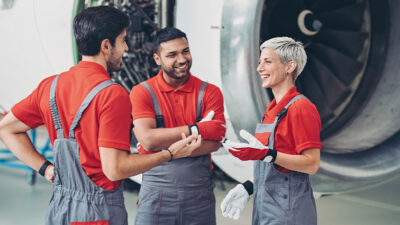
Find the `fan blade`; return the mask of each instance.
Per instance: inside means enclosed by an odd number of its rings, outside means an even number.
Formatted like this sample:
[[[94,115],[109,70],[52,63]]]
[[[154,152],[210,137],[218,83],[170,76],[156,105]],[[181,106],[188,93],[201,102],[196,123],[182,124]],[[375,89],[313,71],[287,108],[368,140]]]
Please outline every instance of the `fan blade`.
[[[297,1],[287,0],[282,0],[278,1],[273,1],[269,6],[270,9],[277,9],[265,12],[270,16],[261,18],[264,20],[262,24],[268,25],[268,30],[273,31],[273,33],[261,33],[262,37],[269,38],[279,36],[292,36],[294,31],[298,30],[297,19],[299,14],[304,8],[303,1],[295,0]],[[291,7],[286,7],[287,5],[291,5]]]
[[[303,94],[312,102],[315,104],[320,114],[322,122],[326,121],[333,117],[334,116],[332,111],[326,103],[326,101],[324,101],[325,97],[320,87],[313,77],[312,73],[309,69],[307,65],[301,76],[298,78],[303,90]]]
[[[336,9],[345,7],[356,3],[356,0],[315,0],[311,7],[310,6],[311,11],[312,11],[316,13],[323,12]]]
[[[350,57],[328,46],[315,43],[313,43],[308,46],[307,50],[321,60],[337,77],[340,80],[347,86],[350,84],[360,71],[362,67],[362,63],[361,63]]]
[[[316,14],[319,19],[324,25],[324,27],[327,27],[340,30],[360,30],[361,25],[363,20],[363,16],[365,8],[365,2],[361,2],[356,4],[346,7],[318,14]]]
[[[368,34],[363,32],[343,31],[339,30],[327,29],[322,29],[314,39],[315,42],[324,44],[333,48],[353,58],[357,58],[360,54],[368,37]]]
[[[330,108],[333,109],[340,105],[346,98],[350,93],[350,89],[344,85],[341,81],[337,79],[335,75],[320,61],[315,57],[309,54],[308,61],[310,69],[315,79],[318,83],[325,97],[324,101],[326,101]]]

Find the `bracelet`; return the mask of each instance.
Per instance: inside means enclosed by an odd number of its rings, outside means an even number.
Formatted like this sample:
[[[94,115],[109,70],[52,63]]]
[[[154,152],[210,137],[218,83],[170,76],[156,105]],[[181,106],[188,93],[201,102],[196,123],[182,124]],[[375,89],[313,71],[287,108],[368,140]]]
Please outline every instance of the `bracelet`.
[[[249,180],[245,181],[247,182],[242,183],[242,184],[249,195],[249,197],[252,193],[253,195],[253,186],[254,186],[252,182]]]
[[[173,160],[173,156],[172,152],[168,149],[162,149],[169,152],[170,156],[170,160],[168,162],[172,161]]]
[[[47,160],[42,164],[42,165],[39,170],[38,173],[43,176],[45,175],[45,171],[49,165],[52,165],[52,163]]]

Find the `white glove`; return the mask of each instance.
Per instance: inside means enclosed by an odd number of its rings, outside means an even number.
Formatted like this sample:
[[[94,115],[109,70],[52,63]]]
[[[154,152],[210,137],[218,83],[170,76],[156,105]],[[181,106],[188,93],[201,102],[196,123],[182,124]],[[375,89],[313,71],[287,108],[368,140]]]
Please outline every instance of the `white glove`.
[[[250,198],[248,193],[242,184],[237,184],[234,188],[230,190],[226,197],[223,200],[221,204],[222,215],[225,217],[231,218],[237,220],[239,219],[241,213],[245,207]]]
[[[200,121],[198,122],[203,122],[210,121],[212,120],[215,114],[216,113],[212,110]],[[194,134],[199,134],[199,131],[197,126],[191,126],[190,129],[191,129],[191,133]]]
[[[247,143],[233,142],[227,139],[225,139],[223,143],[222,143],[226,151],[233,148],[247,148],[262,149],[266,149],[267,147],[260,142],[260,141],[247,131],[243,129],[239,133],[241,137],[249,143]]]
[[[213,118],[215,114],[216,113],[212,110],[199,122],[202,122],[211,121]]]
[[[268,148],[261,143],[258,139],[245,130],[241,130],[239,135],[249,143],[236,143],[229,140],[224,141],[222,144],[225,150],[230,152],[233,156],[238,158],[243,161],[250,160],[260,160],[265,158],[268,153]]]

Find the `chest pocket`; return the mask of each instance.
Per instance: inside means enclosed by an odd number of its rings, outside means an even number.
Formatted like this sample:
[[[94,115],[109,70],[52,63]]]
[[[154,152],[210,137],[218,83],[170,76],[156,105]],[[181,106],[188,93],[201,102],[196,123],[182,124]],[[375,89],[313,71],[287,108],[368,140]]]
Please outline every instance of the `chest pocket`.
[[[268,145],[268,141],[272,131],[265,131],[266,129],[266,125],[271,125],[273,124],[268,124],[258,123],[256,127],[256,131],[254,136],[264,145],[266,146]]]

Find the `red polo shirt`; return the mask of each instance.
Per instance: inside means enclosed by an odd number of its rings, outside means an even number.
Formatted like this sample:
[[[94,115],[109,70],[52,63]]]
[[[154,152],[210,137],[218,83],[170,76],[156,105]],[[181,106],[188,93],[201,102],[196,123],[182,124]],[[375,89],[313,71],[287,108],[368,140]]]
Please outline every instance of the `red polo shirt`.
[[[130,150],[129,135],[131,120],[130,115],[131,107],[128,94],[125,89],[118,85],[112,85],[99,92],[83,114],[80,122],[75,131],[77,141],[80,148],[79,157],[83,169],[91,180],[99,186],[107,190],[112,190],[116,188],[120,185],[121,181],[112,182],[105,175],[102,170],[99,151],[99,147],[104,147],[115,148],[128,151]],[[68,137],[70,127],[77,111],[84,99],[93,88],[100,83],[110,78],[106,71],[101,65],[90,62],[81,61],[77,66],[72,67],[69,71],[62,73],[58,81],[56,92],[57,104],[65,137]],[[48,131],[52,145],[57,135],[54,126],[49,104],[50,90],[51,84],[55,76],[43,80],[39,85],[29,96],[18,103],[12,109],[13,114],[21,121],[33,129],[40,125],[45,124]]]
[[[315,106],[306,98],[301,98],[293,103],[288,109],[287,115],[281,119],[277,126],[275,133],[275,143],[274,149],[280,152],[288,154],[299,155],[304,150],[312,148],[322,148],[322,144],[320,138],[321,123],[319,114]],[[262,123],[273,123],[276,116],[287,104],[292,98],[300,94],[296,89],[296,87],[292,87],[285,95],[277,105],[276,98],[270,103],[264,115],[265,117]],[[257,139],[261,141],[265,145],[267,144],[270,133],[265,133],[263,134],[256,134]],[[277,169],[283,172],[287,172],[291,171],[282,167],[275,165]]]
[[[174,88],[165,82],[162,70],[154,77],[146,81],[153,90],[159,103],[164,120],[165,127],[169,128],[195,124],[196,122],[196,118],[197,98],[202,82],[201,80],[189,73],[189,78],[185,84],[178,88]],[[133,120],[141,118],[155,118],[155,114],[151,97],[149,91],[142,85],[140,84],[133,87],[130,94],[130,97],[132,105],[132,112]],[[223,98],[222,94],[219,88],[212,84],[207,84],[203,97],[202,111],[201,114],[204,118],[212,109],[215,113],[213,119],[223,121],[225,121],[224,115]],[[149,153],[143,151],[139,148],[140,153]]]

